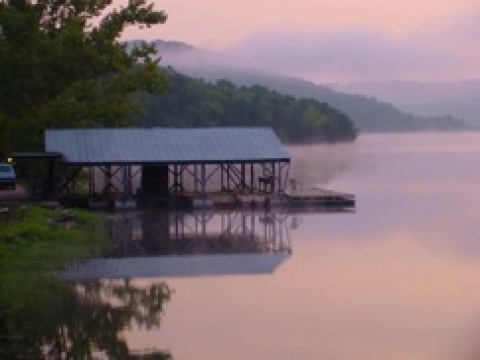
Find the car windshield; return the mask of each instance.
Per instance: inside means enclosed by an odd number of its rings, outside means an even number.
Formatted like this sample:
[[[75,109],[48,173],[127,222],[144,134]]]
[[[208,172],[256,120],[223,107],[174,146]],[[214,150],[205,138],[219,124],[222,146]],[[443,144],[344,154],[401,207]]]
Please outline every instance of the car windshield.
[[[11,173],[12,171],[12,169],[10,165],[0,165],[0,173]]]

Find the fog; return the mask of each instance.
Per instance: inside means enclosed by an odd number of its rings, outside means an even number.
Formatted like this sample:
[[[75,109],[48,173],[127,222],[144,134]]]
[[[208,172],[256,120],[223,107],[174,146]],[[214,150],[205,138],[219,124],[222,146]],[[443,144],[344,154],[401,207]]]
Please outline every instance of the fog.
[[[480,35],[480,11],[475,13],[464,13],[439,22],[424,22],[408,32],[399,34],[384,31],[376,27],[373,21],[371,26],[354,24],[345,27],[335,28],[318,27],[312,28],[286,26],[275,24],[259,29],[223,48],[210,51],[208,47],[198,46],[201,52],[190,53],[182,61],[198,65],[215,63],[225,66],[247,68],[299,77],[319,83],[374,80],[421,80],[425,81],[470,79],[480,77],[480,64],[476,60],[480,55],[480,46],[477,40]],[[173,54],[162,54],[164,60],[168,63]],[[166,39],[159,35],[156,39]]]
[[[478,77],[480,66],[476,60],[480,54],[480,46],[476,40],[480,34],[479,14],[470,15],[455,19],[440,27],[431,27],[427,24],[410,34],[399,36],[383,33],[371,28],[355,27],[338,31],[294,32],[275,29],[256,34],[229,48],[228,53],[234,62],[240,62],[247,66],[260,68],[300,77],[317,82],[375,80],[453,80]]]

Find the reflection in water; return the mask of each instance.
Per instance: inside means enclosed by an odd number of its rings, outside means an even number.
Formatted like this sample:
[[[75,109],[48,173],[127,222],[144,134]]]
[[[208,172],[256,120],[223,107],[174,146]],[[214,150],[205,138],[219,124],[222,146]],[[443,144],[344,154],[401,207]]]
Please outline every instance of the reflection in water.
[[[358,203],[355,214],[304,215],[299,229],[291,234],[294,253],[272,276],[248,276],[199,279],[170,279],[169,283],[176,288],[175,300],[168,310],[168,321],[160,332],[132,332],[126,335],[132,347],[144,348],[158,343],[158,335],[178,359],[227,359],[231,360],[260,359],[378,359],[401,360],[407,359],[430,360],[479,359],[480,299],[479,281],[480,267],[479,237],[480,193],[477,188],[480,175],[480,134],[363,135],[352,147],[352,166],[335,173],[327,187],[355,193]],[[335,170],[334,164],[325,166],[319,160],[327,154],[322,147],[312,146],[293,149],[305,155],[305,165],[309,167],[305,182],[318,179],[326,167]],[[300,177],[291,168],[294,178]]]
[[[291,253],[290,237],[287,226],[290,215],[272,212],[239,211],[217,212],[208,211],[184,212],[151,211],[147,212],[122,213],[113,215],[110,224],[111,236],[116,245],[106,258],[89,260],[64,273],[66,279],[101,279],[96,281],[71,283],[63,288],[59,303],[52,301],[46,312],[22,311],[26,324],[30,316],[39,316],[43,319],[34,322],[46,330],[43,337],[23,333],[24,339],[37,339],[35,344],[28,344],[27,348],[46,353],[55,358],[87,358],[93,354],[98,354],[107,358],[139,358],[170,359],[171,355],[166,351],[132,354],[120,333],[133,326],[138,331],[150,331],[159,327],[165,304],[171,298],[171,291],[166,283],[150,280],[146,286],[141,280],[138,288],[125,278],[169,276],[181,276],[272,273]],[[297,217],[292,217],[291,226],[300,226]],[[17,347],[25,345],[21,342],[10,347],[13,354]],[[123,280],[104,280],[110,278]]]
[[[288,230],[285,225],[288,215],[284,213],[244,211],[198,211],[194,212],[178,211],[150,211],[152,212],[118,214],[112,219],[111,224],[112,239],[118,244],[115,249],[107,257],[122,257],[164,255],[222,254],[241,253],[267,253],[290,252],[291,248]]]
[[[154,282],[142,287],[135,286],[126,281],[102,281],[83,283],[54,283],[50,280],[35,283],[41,289],[45,287],[42,296],[23,302],[23,306],[13,306],[1,317],[0,358],[11,359],[89,359],[93,358],[118,359],[148,358],[153,359],[172,359],[168,351],[158,350],[143,352],[132,352],[121,333],[133,325],[150,330],[159,327],[166,302],[170,301],[171,291],[165,282]]]
[[[111,236],[116,244],[114,250],[103,259],[92,259],[66,271],[63,276],[70,279],[132,278],[213,275],[252,274],[272,273],[291,253],[290,237],[287,225],[289,215],[285,213],[245,211],[210,211],[182,212],[156,210],[148,212],[120,213],[113,216],[111,222]]]

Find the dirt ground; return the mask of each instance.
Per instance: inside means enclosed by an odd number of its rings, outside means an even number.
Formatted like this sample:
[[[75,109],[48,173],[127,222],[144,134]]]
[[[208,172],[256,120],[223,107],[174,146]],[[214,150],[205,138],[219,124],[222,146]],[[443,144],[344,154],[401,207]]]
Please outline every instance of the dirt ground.
[[[4,202],[21,201],[25,201],[27,198],[27,193],[26,188],[22,185],[18,185],[18,183],[15,190],[14,190],[3,188],[0,187],[0,203]]]

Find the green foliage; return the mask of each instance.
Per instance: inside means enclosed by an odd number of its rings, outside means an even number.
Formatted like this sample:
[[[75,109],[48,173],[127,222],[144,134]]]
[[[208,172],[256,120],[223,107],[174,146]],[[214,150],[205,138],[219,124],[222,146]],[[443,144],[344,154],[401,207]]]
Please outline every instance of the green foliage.
[[[350,141],[356,138],[357,132],[349,118],[344,114],[332,108],[328,104],[319,102],[313,99],[297,99],[291,96],[287,96],[260,86],[238,87],[226,80],[221,80],[216,83],[212,83],[187,77],[176,72],[172,69],[168,69],[169,79],[169,87],[164,93],[156,95],[140,95],[141,100],[145,107],[145,114],[139,118],[138,124],[148,126],[183,127],[244,126],[263,126],[272,127],[284,141],[293,143],[298,142],[327,142]]]
[[[39,274],[43,272],[57,269],[68,261],[102,253],[109,246],[105,224],[105,220],[102,216],[96,215],[80,210],[75,210],[73,217],[78,220],[78,224],[71,228],[55,224],[55,220],[65,215],[62,211],[46,209],[32,205],[27,208],[23,217],[7,218],[3,213],[0,219],[0,260],[1,264],[0,273],[0,279],[13,274],[17,271],[35,270]]]
[[[159,70],[154,47],[146,43],[140,43],[130,52],[118,40],[123,29],[130,25],[150,26],[166,22],[166,16],[163,12],[153,10],[152,4],[146,4],[144,0],[130,1],[128,5],[101,16],[113,0],[54,0],[38,1],[36,5],[24,0],[12,0],[0,3],[0,156],[4,156],[12,150],[30,150],[41,147],[44,128],[126,125],[131,114],[138,110],[138,103],[130,96],[137,90],[153,93],[162,91],[166,84],[165,76]]]
[[[15,312],[29,305],[33,299],[40,301],[56,284],[51,278],[50,271],[57,270],[69,262],[103,252],[108,248],[109,244],[106,234],[105,219],[79,210],[74,213],[79,222],[77,226],[69,229],[53,224],[54,220],[63,215],[59,210],[50,210],[34,206],[29,206],[22,217],[7,218],[3,213],[0,222],[0,316],[2,307],[7,307],[10,311]],[[37,284],[43,284],[40,288]]]
[[[91,359],[101,352],[111,359],[124,359],[133,357],[121,332],[133,325],[150,329],[159,327],[166,303],[171,299],[172,291],[166,283],[158,281],[146,286],[136,286],[128,281],[99,281],[76,283],[62,281],[53,275],[53,270],[59,270],[68,263],[103,253],[109,248],[110,244],[107,234],[106,217],[77,209],[71,213],[76,219],[75,226],[69,227],[55,221],[65,216],[63,211],[46,209],[29,205],[23,217],[0,219],[0,359],[20,358],[24,359],[59,358]],[[156,351],[150,354],[159,359],[172,359],[167,351]]]
[[[121,333],[133,326],[154,330],[160,326],[166,303],[171,300],[172,291],[164,281],[154,281],[150,284],[137,286],[126,280],[108,280],[79,283],[63,283],[52,279],[49,283],[45,281],[32,285],[38,289],[42,287],[44,291],[15,311],[9,310],[5,314],[4,332],[0,332],[0,343],[3,342],[0,352],[0,358],[43,359],[131,359],[143,356],[153,356],[157,359],[167,360],[173,358],[167,350],[156,350],[145,355],[138,351],[132,352]]]

